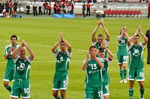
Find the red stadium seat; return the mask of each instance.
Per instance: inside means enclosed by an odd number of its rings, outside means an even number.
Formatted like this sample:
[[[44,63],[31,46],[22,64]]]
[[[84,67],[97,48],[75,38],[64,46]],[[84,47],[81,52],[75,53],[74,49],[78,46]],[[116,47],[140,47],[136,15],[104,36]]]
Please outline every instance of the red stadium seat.
[[[108,10],[105,10],[104,13],[106,15],[108,15]]]

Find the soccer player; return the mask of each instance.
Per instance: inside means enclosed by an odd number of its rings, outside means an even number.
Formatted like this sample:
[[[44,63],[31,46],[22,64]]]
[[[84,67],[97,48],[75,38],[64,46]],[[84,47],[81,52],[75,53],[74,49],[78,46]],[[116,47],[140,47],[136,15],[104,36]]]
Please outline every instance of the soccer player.
[[[126,76],[127,72],[126,68],[128,60],[128,48],[127,50],[128,46],[127,48],[128,44],[129,36],[128,36],[126,27],[122,27],[120,34],[119,38],[118,36],[117,39],[117,43],[118,47],[117,54],[117,58],[120,69],[120,73],[121,79],[120,83],[124,83],[122,82],[127,83]]]
[[[148,40],[146,36],[142,33],[141,28],[141,26],[139,26],[137,31],[131,38],[130,37],[128,42],[130,43],[132,40],[133,42],[133,43],[129,48],[129,73],[128,77],[129,81],[129,95],[130,99],[133,99],[133,91],[134,93],[133,88],[135,79],[135,77],[137,82],[138,80],[140,87],[140,99],[144,99],[144,79],[145,81],[144,74],[144,68],[143,55],[143,51],[144,47],[147,43]],[[139,35],[141,35],[141,36],[144,40],[144,42],[143,43],[139,43]]]
[[[12,55],[15,65],[14,72],[15,70],[14,75],[14,81],[13,86],[11,92],[11,99],[18,99],[18,96],[19,98],[21,94],[23,98],[24,99],[29,99],[30,97],[30,82],[29,78],[30,70],[30,66],[34,58],[34,54],[30,47],[27,45],[26,41],[23,40],[21,45],[14,51]],[[29,55],[27,58],[26,53],[25,47],[28,51],[30,56]]]
[[[102,76],[101,72],[102,73],[101,71],[104,66],[103,65],[100,61],[99,58],[96,57],[97,53],[97,50],[95,46],[91,46],[89,49],[89,51],[87,55],[87,59],[84,62],[82,69],[84,72],[86,69],[86,73],[85,86],[85,99],[93,99],[94,95],[94,94],[98,94],[98,98],[101,99],[103,99],[102,84]]]
[[[7,61],[7,65],[5,71],[5,75],[4,76],[3,83],[4,87],[10,92],[11,92],[11,86],[9,85],[9,81],[10,83],[13,79],[14,71],[14,62],[12,58],[12,54],[14,50],[18,47],[17,42],[17,36],[16,35],[12,35],[10,38],[11,42],[11,44],[6,46],[5,48],[5,52],[4,56]]]
[[[102,43],[105,44],[104,47],[106,45],[107,48],[110,40],[110,35],[106,27],[105,26],[103,21],[99,21],[98,24],[94,30],[93,29],[92,36],[92,44],[96,46],[97,50],[98,49],[103,45],[101,45]],[[103,28],[106,35],[106,39],[104,41],[104,37],[103,34],[99,34],[97,38],[96,37],[96,33],[100,26],[102,26],[102,28]],[[105,58],[107,55],[107,51],[105,51]],[[104,42],[106,43],[103,43]]]
[[[55,54],[56,58],[56,63],[55,72],[53,80],[53,95],[55,99],[66,99],[66,92],[68,84],[68,74],[69,64],[71,56],[72,50],[71,46],[67,40],[65,40],[61,32],[60,34],[60,40],[58,41],[52,46],[51,51]],[[58,97],[58,92],[60,89],[61,97],[59,95]],[[60,44],[60,50],[56,49]]]
[[[101,63],[103,64],[104,68],[102,70],[103,83],[102,87],[103,85],[103,90],[102,88],[104,99],[108,99],[109,97],[109,87],[110,79],[109,74],[108,67],[113,58],[113,55],[111,51],[106,47],[102,46],[102,48],[100,48],[98,54],[97,54]],[[105,58],[105,49],[108,53],[109,57],[107,58]],[[100,99],[97,97],[99,95],[95,95],[96,97],[93,99]]]

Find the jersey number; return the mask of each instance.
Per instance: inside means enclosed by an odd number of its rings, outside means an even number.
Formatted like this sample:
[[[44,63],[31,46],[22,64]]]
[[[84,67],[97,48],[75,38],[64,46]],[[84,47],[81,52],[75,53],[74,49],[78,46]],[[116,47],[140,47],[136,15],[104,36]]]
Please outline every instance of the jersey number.
[[[91,66],[92,70],[96,70],[97,69],[97,65],[95,64],[91,64]]]

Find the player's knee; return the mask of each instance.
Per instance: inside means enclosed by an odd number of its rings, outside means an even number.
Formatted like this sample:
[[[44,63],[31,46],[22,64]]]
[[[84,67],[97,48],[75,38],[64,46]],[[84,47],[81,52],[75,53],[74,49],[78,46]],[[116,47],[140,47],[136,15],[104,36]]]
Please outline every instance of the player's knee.
[[[18,98],[11,97],[11,99],[16,99]]]
[[[61,94],[62,99],[65,99],[65,91],[62,91]]]
[[[144,89],[144,84],[140,84],[140,88]]]
[[[3,81],[5,82],[3,82],[4,87],[7,87],[8,86],[8,82]]]
[[[56,97],[58,96],[57,92],[53,92],[53,96]]]

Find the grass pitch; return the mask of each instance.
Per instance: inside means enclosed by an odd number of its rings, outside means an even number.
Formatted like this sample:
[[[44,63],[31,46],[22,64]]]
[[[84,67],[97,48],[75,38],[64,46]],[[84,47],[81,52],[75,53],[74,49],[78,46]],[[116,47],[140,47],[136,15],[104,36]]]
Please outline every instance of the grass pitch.
[[[4,50],[6,45],[10,44],[9,38],[12,34],[16,34],[19,38],[18,43],[20,44],[21,40],[26,40],[28,44],[33,50],[35,54],[35,58],[31,66],[30,80],[31,82],[31,99],[54,99],[52,96],[52,90],[51,92],[52,87],[53,77],[55,69],[55,57],[50,50],[51,46],[59,39],[59,32],[64,32],[64,36],[71,44],[73,49],[69,72],[69,84],[67,92],[67,99],[84,99],[84,86],[85,72],[81,71],[83,61],[86,57],[87,52],[88,48],[91,44],[91,34],[96,25],[97,25],[98,19],[84,19],[80,18],[70,19],[64,19],[42,18],[29,18],[15,19],[11,18],[9,19],[0,19],[0,81],[1,79],[0,86],[0,99],[9,99],[10,95],[8,91],[3,87],[3,82],[2,82],[6,64],[6,61],[3,56],[4,54]],[[147,29],[149,29],[150,24],[150,20],[144,19],[105,19],[104,22],[109,31],[111,36],[111,40],[109,45],[109,49],[114,53],[114,59],[109,68],[111,82],[110,85],[110,99],[128,99],[128,84],[120,84],[119,66],[118,66],[116,58],[117,44],[116,37],[120,32],[120,28],[123,26],[127,26],[127,29],[130,36],[135,32],[139,24],[141,24],[143,33],[145,33]],[[145,86],[145,98],[150,99],[150,78],[149,76],[150,66],[146,64],[147,50],[146,48],[144,52],[145,66],[145,79],[146,77]],[[138,99],[140,94],[139,91],[139,86],[137,82],[135,82],[134,91],[134,99]],[[101,27],[97,33],[105,33]]]

